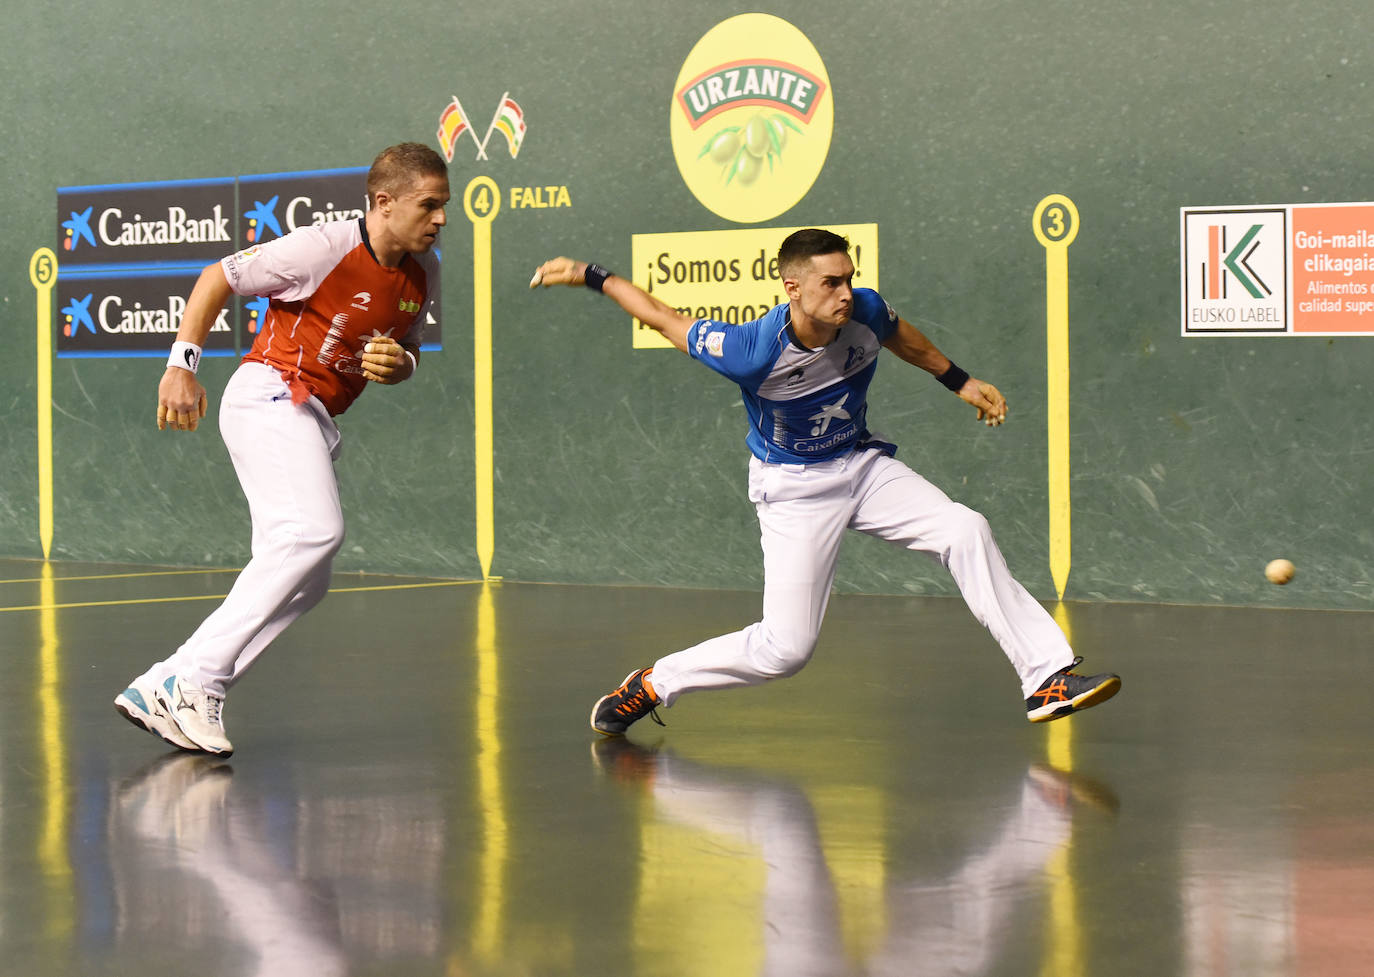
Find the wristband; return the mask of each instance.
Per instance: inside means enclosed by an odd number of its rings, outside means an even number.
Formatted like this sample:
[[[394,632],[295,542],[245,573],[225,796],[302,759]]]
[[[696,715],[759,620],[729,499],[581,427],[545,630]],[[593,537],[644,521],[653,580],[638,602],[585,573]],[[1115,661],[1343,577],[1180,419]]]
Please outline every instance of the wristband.
[[[598,292],[602,292],[604,283],[607,278],[611,277],[613,273],[595,263],[589,263],[585,269],[584,278],[586,286]]]
[[[166,366],[182,368],[196,375],[202,352],[202,347],[190,342],[177,340],[172,346],[168,361]]]
[[[935,379],[952,392],[958,393],[969,378],[969,374],[951,361],[948,369]]]
[[[412,369],[412,376],[417,368],[417,361],[413,352],[408,347],[402,347],[403,351],[410,361]]]

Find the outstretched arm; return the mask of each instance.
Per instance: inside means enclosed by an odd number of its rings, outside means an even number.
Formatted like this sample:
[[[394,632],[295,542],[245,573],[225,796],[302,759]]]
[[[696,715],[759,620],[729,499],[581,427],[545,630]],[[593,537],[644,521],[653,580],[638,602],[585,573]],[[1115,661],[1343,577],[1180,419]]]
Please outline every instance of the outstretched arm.
[[[615,301],[625,311],[660,333],[676,348],[685,352],[687,348],[687,334],[695,320],[682,314],[626,279],[612,274],[605,278],[599,290]],[[530,287],[558,285],[585,285],[588,263],[564,257],[558,257],[544,263],[537,268],[530,282]]]
[[[1006,419],[1007,405],[1005,399],[995,386],[963,373],[919,330],[903,319],[898,318],[898,328],[882,343],[885,347],[904,360],[924,370],[944,382],[963,400],[978,409],[978,419],[991,427],[999,425]],[[955,379],[961,374],[966,378],[956,387],[950,382],[952,369]]]

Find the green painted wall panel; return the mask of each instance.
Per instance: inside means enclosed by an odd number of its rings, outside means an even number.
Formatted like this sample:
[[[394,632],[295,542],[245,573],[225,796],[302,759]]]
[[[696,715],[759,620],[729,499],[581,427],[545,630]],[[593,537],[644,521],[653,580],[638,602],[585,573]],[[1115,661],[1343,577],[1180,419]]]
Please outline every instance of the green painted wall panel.
[[[963,366],[1000,386],[1013,406],[1010,423],[992,432],[927,377],[893,360],[882,365],[872,393],[871,423],[902,444],[902,458],[990,519],[1014,572],[1040,597],[1049,597],[1046,470],[1045,251],[1031,234],[1030,213],[1045,194],[1066,193],[1078,206],[1083,228],[1068,252],[1071,321],[1073,566],[1067,595],[1080,599],[1366,607],[1374,600],[1370,383],[1374,337],[1180,339],[1179,207],[1367,200],[1374,67],[1364,43],[1374,19],[1366,4],[1188,3],[857,2],[844,8],[812,3],[765,7],[803,31],[822,56],[833,90],[836,124],[827,162],[804,200],[766,225],[877,222],[884,296]],[[37,555],[32,250],[53,245],[56,187],[364,165],[379,147],[408,137],[432,142],[439,111],[457,94],[480,130],[505,90],[521,101],[530,129],[517,159],[496,138],[481,161],[466,138],[450,167],[456,198],[473,177],[488,174],[506,193],[493,227],[496,543],[493,572],[517,579],[756,588],[758,533],[745,493],[744,413],[730,385],[673,351],[631,350],[628,318],[591,293],[527,291],[531,268],[557,252],[588,257],[629,273],[631,234],[734,227],[699,203],[680,178],[669,141],[669,98],[695,41],[739,9],[726,4],[587,3],[575,10],[523,0],[471,9],[427,2],[393,4],[385,13],[251,1],[194,10],[168,3],[122,4],[119,13],[67,3],[12,11],[0,61],[0,108],[7,133],[5,206],[17,230],[0,243],[0,333],[15,356],[0,394],[8,422],[0,433],[0,547],[9,555]],[[213,424],[190,437],[156,432],[152,421],[159,367],[154,361],[58,360],[54,368],[57,557],[236,566],[247,557],[247,513]],[[444,243],[444,344],[410,385],[369,391],[341,421],[346,446],[338,468],[350,527],[340,567],[469,577],[478,574],[473,516],[472,228],[455,198]],[[945,572],[925,559],[856,537],[844,551],[837,587],[879,593],[952,593]],[[511,208],[510,186],[566,186],[571,208]],[[1281,590],[1262,580],[1263,562],[1281,554],[1299,564],[1298,580]],[[206,361],[212,406],[232,364]]]

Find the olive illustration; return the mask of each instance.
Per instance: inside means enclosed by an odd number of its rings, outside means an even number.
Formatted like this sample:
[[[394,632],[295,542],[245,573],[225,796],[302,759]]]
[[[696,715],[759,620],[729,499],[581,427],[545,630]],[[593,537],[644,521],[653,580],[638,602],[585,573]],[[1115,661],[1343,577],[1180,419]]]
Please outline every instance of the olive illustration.
[[[804,131],[782,113],[758,111],[754,113],[745,125],[725,127],[711,136],[698,155],[698,159],[709,156],[712,161],[722,167],[722,178],[727,186],[736,181],[742,185],[750,185],[760,177],[765,160],[771,173],[776,159],[781,160],[789,129],[800,134]]]
[[[724,165],[730,162],[738,152],[740,141],[739,129],[733,127],[717,133],[708,144],[707,149],[711,159],[718,164]]]
[[[781,117],[774,116],[767,119],[767,124],[772,140],[776,152],[780,154],[782,149],[786,142],[787,132],[787,126],[784,122]]]
[[[762,113],[758,113],[752,117],[745,127],[744,132],[744,142],[746,150],[753,156],[761,159],[772,149],[769,133],[769,119]]]
[[[762,169],[762,163],[761,158],[746,151],[739,154],[731,168],[732,178],[745,185],[751,184],[759,175]]]

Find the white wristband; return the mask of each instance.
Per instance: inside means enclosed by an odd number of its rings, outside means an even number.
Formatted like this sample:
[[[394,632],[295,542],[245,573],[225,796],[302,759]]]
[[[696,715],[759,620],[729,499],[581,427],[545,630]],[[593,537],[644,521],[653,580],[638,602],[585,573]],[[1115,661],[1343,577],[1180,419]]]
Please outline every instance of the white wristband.
[[[408,348],[402,347],[403,351],[410,361],[412,368],[412,375],[417,368],[417,361],[413,352]]]
[[[202,348],[192,343],[178,340],[173,344],[167,364],[170,367],[176,367],[187,370],[193,374],[197,373],[202,353]]]

